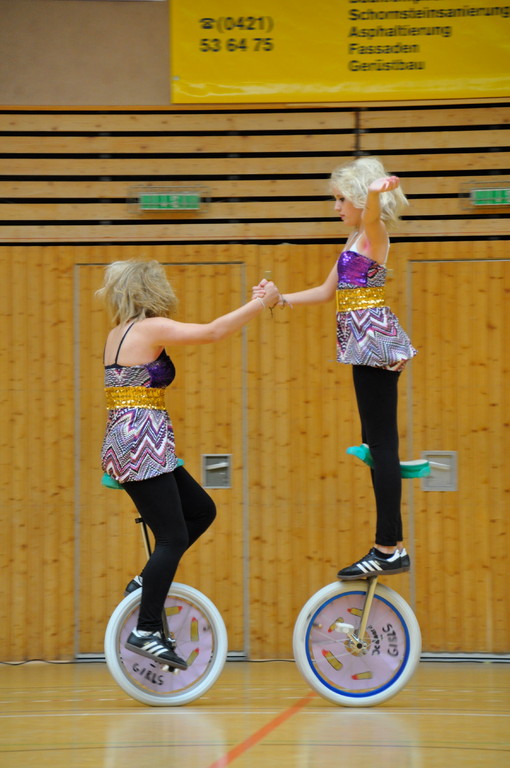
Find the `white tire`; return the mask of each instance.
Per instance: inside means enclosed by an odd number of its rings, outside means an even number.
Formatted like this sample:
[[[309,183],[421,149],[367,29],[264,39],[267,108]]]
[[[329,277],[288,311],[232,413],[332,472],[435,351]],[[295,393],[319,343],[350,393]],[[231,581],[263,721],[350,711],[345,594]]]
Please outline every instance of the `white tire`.
[[[348,636],[349,624],[357,631],[368,584],[367,579],[347,582],[337,581],[321,589],[309,599],[300,612],[295,625],[293,637],[294,656],[300,672],[312,688],[325,698],[337,704],[353,707],[372,706],[385,701],[400,691],[407,683],[416,669],[421,653],[421,633],[416,617],[407,602],[395,591],[379,583],[376,588],[365,635],[366,647],[362,650],[355,648]]]
[[[125,648],[126,639],[136,625],[141,594],[141,590],[130,593],[117,606],[108,623],[105,636],[105,655],[109,670],[120,687],[133,698],[145,704],[156,706],[177,706],[189,703],[200,697],[214,684],[222,670],[226,660],[228,645],[226,628],[221,615],[210,599],[193,587],[174,582],[166,599],[165,608],[168,618],[169,628],[176,640],[176,653],[188,662],[188,670],[176,672],[164,671],[162,665]]]

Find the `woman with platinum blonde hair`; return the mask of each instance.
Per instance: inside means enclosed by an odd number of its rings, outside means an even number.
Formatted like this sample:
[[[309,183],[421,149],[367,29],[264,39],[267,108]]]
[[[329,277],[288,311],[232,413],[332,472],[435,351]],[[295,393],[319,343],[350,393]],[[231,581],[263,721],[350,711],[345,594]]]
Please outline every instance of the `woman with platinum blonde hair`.
[[[343,250],[323,283],[315,287],[282,295],[279,303],[294,306],[327,302],[336,296],[337,350],[338,362],[352,365],[354,385],[361,424],[362,442],[368,445],[373,461],[372,477],[377,517],[375,544],[366,556],[339,571],[338,578],[346,580],[377,574],[395,574],[410,570],[410,559],[403,545],[401,509],[401,474],[398,448],[397,403],[398,380],[405,365],[416,353],[407,335],[386,303],[384,294],[389,246],[388,228],[395,226],[407,203],[397,176],[388,175],[380,161],[372,157],[362,157],[332,171],[331,185],[335,200],[334,208],[341,220],[351,227],[352,231]],[[253,291],[254,296],[264,297],[265,284],[263,280]]]
[[[125,647],[146,657],[165,662],[173,668],[186,669],[187,665],[163,634],[161,616],[166,598],[182,555],[212,523],[216,515],[215,502],[176,459],[173,428],[163,400],[165,391],[175,377],[175,368],[165,348],[176,346],[214,343],[238,331],[266,307],[270,308],[278,302],[279,294],[273,283],[265,284],[265,297],[255,297],[244,305],[207,323],[200,324],[181,322],[172,319],[178,302],[163,267],[157,261],[115,261],[106,268],[104,284],[97,294],[105,300],[111,314],[114,326],[107,337],[104,352],[105,388],[108,416],[101,457],[103,471],[127,491],[142,518],[154,535],[154,549],[141,574],[128,585],[127,591],[142,588],[138,623],[127,639]]]
[[[343,195],[358,209],[364,209],[367,201],[370,185],[376,179],[387,176],[385,169],[378,159],[373,157],[361,157],[353,162],[337,168],[332,172],[330,180],[330,187],[335,197],[340,189]],[[396,186],[392,189],[379,193],[380,219],[389,230],[398,226],[399,218],[408,205],[408,202],[400,187]]]

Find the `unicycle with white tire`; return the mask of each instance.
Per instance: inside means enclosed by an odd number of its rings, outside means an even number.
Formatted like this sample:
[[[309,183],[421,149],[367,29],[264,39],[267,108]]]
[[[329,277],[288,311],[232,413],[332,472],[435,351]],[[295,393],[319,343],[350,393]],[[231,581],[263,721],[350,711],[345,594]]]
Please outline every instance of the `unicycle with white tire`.
[[[312,688],[325,698],[337,704],[353,707],[365,707],[382,703],[400,691],[406,684],[416,669],[421,654],[421,633],[416,617],[407,602],[393,590],[379,583],[376,577],[346,582],[338,581],[328,585],[311,597],[302,609],[295,624],[293,639],[294,656],[300,672]]]
[[[126,648],[126,641],[132,630],[136,628],[141,597],[141,588],[134,588],[117,606],[110,618],[106,629],[104,647],[107,666],[114,679],[127,694],[142,703],[153,706],[180,706],[198,699],[217,681],[226,661],[228,647],[227,632],[221,614],[209,598],[193,587],[173,581],[166,599],[162,615],[163,632],[166,640],[187,663],[187,670],[172,669],[167,662],[153,660]],[[146,551],[150,556],[150,542],[147,527],[140,517],[135,521],[140,524]],[[103,483],[111,487],[119,487],[113,482],[103,479]]]
[[[421,652],[421,633],[417,619],[408,603],[394,590],[378,582],[378,575],[351,581],[336,581],[326,586],[310,597],[298,615],[293,634],[293,652],[298,669],[311,687],[326,699],[336,704],[352,707],[365,707],[380,704],[395,695],[408,683],[418,664]],[[402,477],[422,477],[431,474],[429,461],[401,462]],[[347,449],[370,466],[371,456],[367,445]]]

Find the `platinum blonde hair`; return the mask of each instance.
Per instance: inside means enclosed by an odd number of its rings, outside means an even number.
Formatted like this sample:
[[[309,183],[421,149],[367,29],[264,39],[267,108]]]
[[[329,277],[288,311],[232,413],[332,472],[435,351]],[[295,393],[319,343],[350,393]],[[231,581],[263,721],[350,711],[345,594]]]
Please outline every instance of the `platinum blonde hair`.
[[[363,209],[366,203],[369,185],[375,180],[390,175],[379,160],[374,157],[361,157],[332,171],[330,182],[331,189],[352,202],[355,207]],[[394,190],[380,194],[381,218],[390,229],[397,224],[402,213],[409,204],[400,186]]]
[[[161,264],[156,261],[144,261],[131,260],[127,261],[115,261],[106,267],[103,287],[95,293],[104,300],[110,312],[115,325],[124,323],[133,319],[143,319],[151,317],[169,317],[174,314],[177,308],[178,301]]]

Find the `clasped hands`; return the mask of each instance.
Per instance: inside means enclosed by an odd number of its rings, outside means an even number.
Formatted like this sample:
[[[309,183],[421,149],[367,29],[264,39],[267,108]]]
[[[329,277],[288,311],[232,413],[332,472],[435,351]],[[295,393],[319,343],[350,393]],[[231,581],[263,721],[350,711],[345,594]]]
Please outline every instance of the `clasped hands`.
[[[261,299],[270,309],[274,309],[277,305],[284,307],[286,303],[283,297],[276,286],[273,282],[263,278],[258,285],[252,287],[252,299]]]

